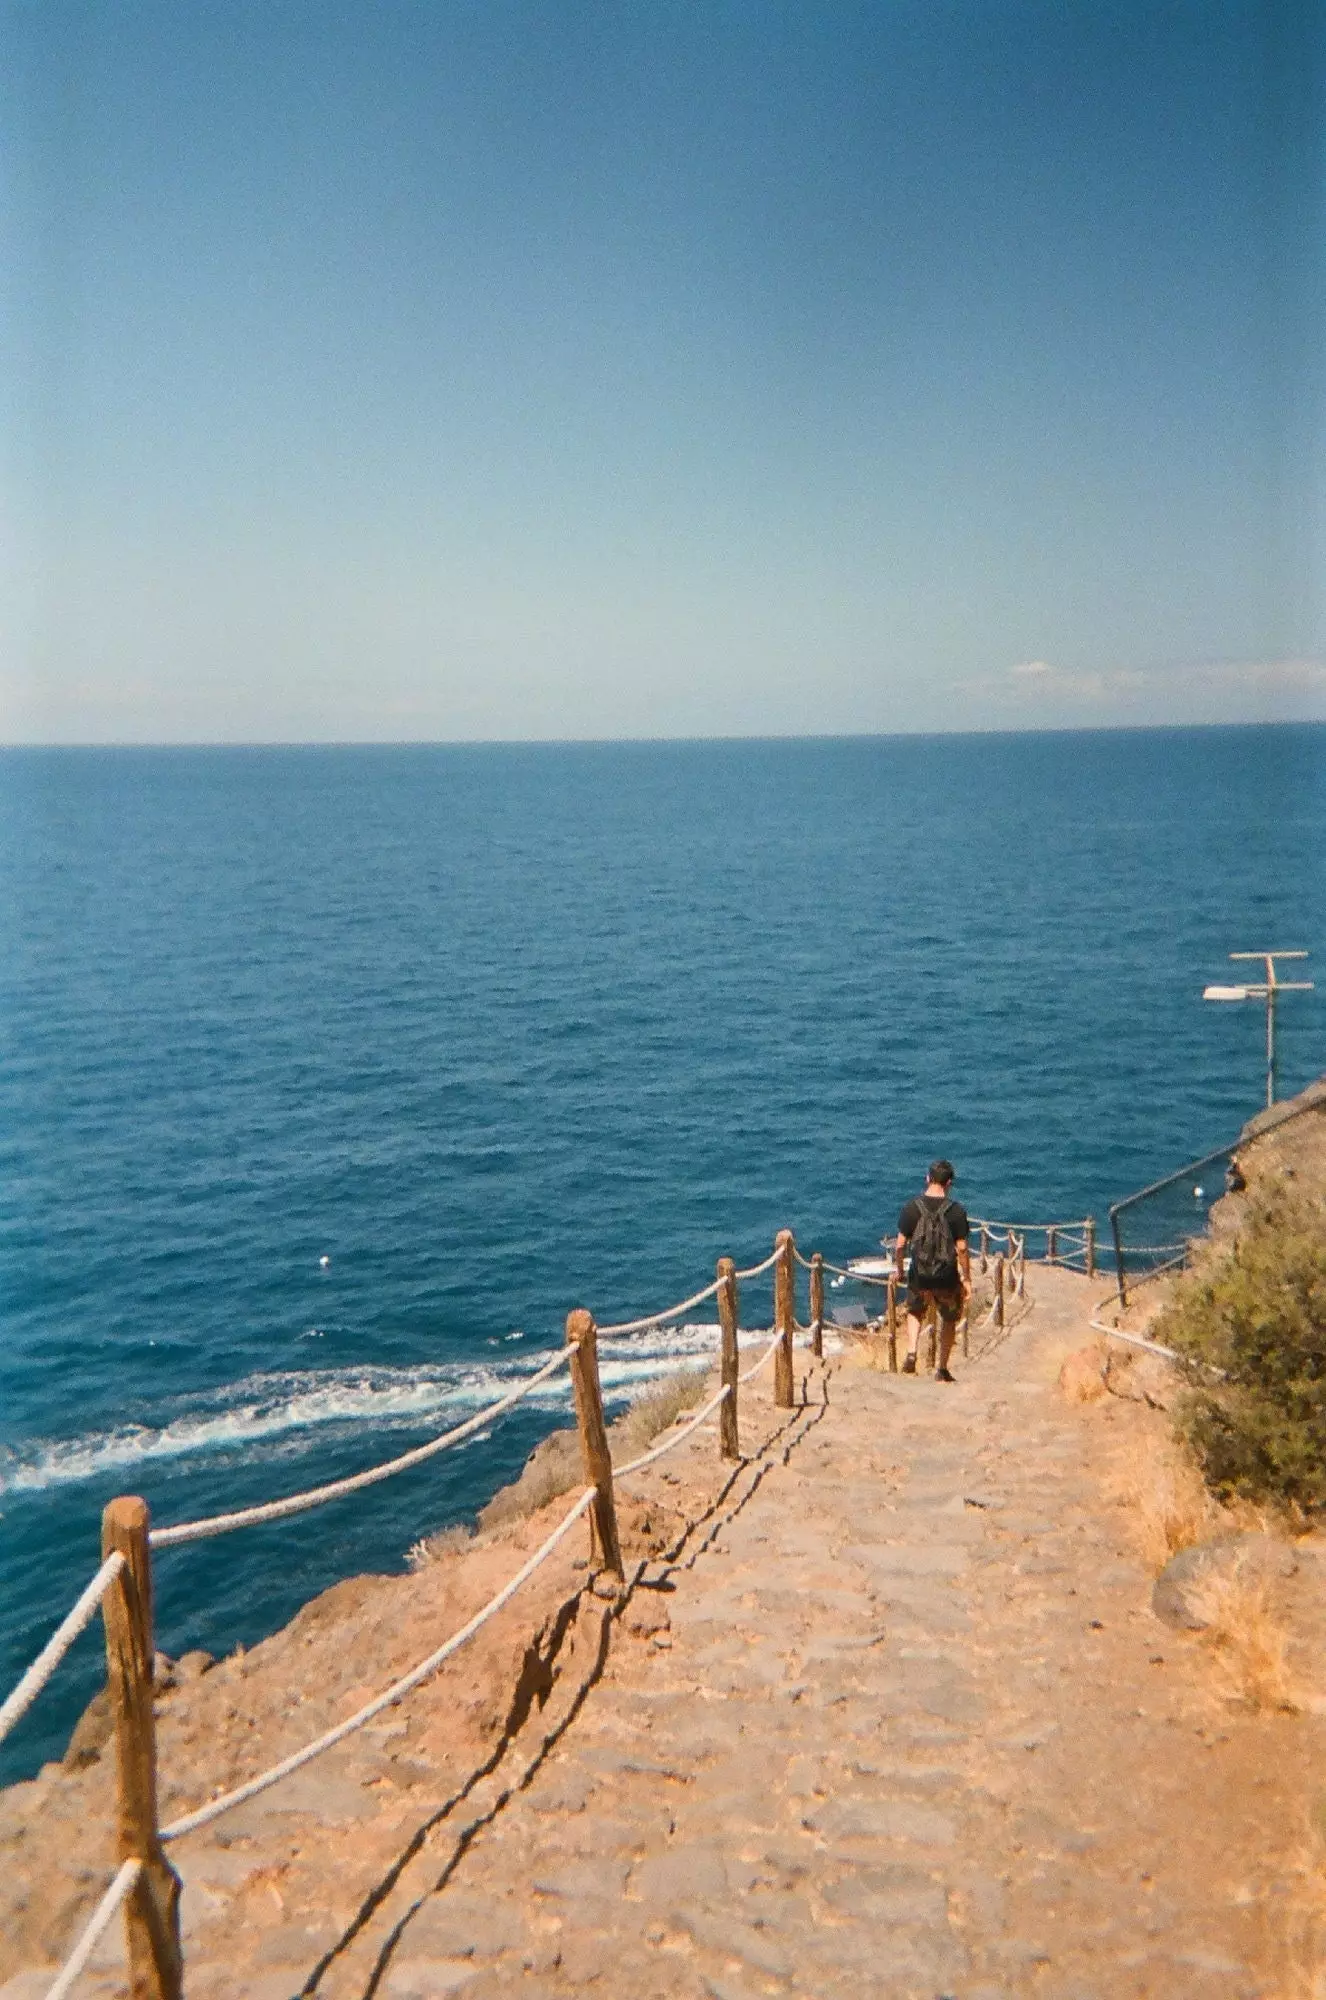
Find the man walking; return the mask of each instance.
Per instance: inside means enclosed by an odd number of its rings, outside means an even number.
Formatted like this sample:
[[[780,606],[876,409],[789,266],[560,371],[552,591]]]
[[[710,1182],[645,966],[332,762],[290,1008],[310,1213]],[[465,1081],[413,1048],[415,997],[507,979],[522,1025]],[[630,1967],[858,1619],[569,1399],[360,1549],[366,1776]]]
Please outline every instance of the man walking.
[[[959,1317],[972,1289],[968,1246],[969,1220],[965,1209],[948,1194],[955,1174],[951,1163],[941,1158],[930,1165],[924,1194],[907,1202],[900,1213],[895,1249],[897,1278],[907,1284],[907,1325],[908,1349],[902,1372],[915,1375],[921,1327],[930,1304],[934,1304],[941,1324],[936,1380],[953,1382],[949,1367]],[[904,1272],[904,1262],[910,1245],[910,1265]]]

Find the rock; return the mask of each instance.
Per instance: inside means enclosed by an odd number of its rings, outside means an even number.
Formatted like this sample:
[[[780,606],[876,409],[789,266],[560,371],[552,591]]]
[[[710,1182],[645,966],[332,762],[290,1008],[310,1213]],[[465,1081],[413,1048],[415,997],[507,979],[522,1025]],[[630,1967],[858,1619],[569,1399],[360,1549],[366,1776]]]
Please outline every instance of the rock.
[[[728,1886],[725,1856],[721,1847],[710,1848],[698,1845],[686,1845],[646,1857],[635,1870],[632,1887],[643,1901],[669,1905],[679,1901],[708,1899],[720,1903],[725,1900]]]
[[[97,1761],[113,1735],[113,1721],[108,1690],[103,1687],[91,1700],[74,1728],[62,1760],[63,1769],[71,1771],[79,1770]]]
[[[728,1958],[737,1958],[773,1979],[786,1979],[791,1973],[791,1960],[786,1950],[770,1935],[742,1922],[726,1911],[720,1912],[702,1908],[690,1908],[674,1912],[677,1924],[691,1935],[697,1945],[719,1953]]]
[[[503,1952],[519,1948],[526,1939],[526,1926],[523,1908],[499,1893],[457,1892],[449,1887],[426,1897],[403,1931],[400,1952],[403,1960],[438,1959],[457,1961],[497,1956]]]
[[[1152,1592],[1152,1607],[1156,1616],[1176,1629],[1205,1630],[1210,1621],[1201,1609],[1201,1587],[1211,1579],[1241,1576],[1264,1583],[1294,1575],[1299,1565],[1292,1549],[1268,1535],[1244,1534],[1222,1537],[1194,1545],[1173,1557],[1157,1579]]]
[[[881,1839],[910,1841],[928,1845],[950,1845],[956,1837],[956,1825],[952,1818],[927,1806],[900,1800],[879,1801],[863,1798],[839,1797],[803,1817],[802,1824],[832,1840],[851,1839]]]
[[[1183,1387],[1183,1376],[1173,1365],[1159,1356],[1138,1352],[1130,1355],[1126,1366],[1120,1366],[1118,1357],[1111,1357],[1108,1373],[1108,1386],[1111,1393],[1125,1399],[1144,1403],[1153,1408],[1167,1410],[1173,1402],[1176,1390]]]
[[[1106,1393],[1107,1363],[1099,1343],[1093,1342],[1070,1354],[1062,1364],[1058,1378],[1058,1389],[1069,1403],[1083,1404],[1100,1400]]]

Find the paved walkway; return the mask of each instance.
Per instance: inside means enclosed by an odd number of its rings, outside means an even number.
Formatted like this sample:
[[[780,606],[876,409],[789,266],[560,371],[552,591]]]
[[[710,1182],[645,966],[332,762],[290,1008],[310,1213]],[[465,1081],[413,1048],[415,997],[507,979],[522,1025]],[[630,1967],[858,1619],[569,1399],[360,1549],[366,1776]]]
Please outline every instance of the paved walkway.
[[[188,2000],[429,2000],[454,1991],[467,1999],[740,2000],[787,1994],[818,2000],[1123,2000],[1274,2000],[1319,1988],[1280,1982],[1278,1950],[1309,1798],[1326,1780],[1322,1720],[1312,1715],[1232,1718],[1212,1700],[1199,1649],[1157,1624],[1122,1512],[1104,1497],[1111,1453],[1146,1413],[1129,1404],[1073,1409],[1053,1388],[1061,1355],[1082,1342],[1097,1284],[1032,1267],[1035,1308],[999,1345],[956,1365],[956,1385],[879,1374],[840,1356],[820,1370],[798,1355],[799,1410],[774,1412],[768,1373],[742,1396],[744,1464],[723,1476],[711,1431],[700,1432],[640,1478],[635,1547],[649,1514],[691,1524],[670,1556],[646,1564],[623,1607],[578,1591],[568,1543],[563,1575],[544,1582],[557,1648],[523,1656],[541,1703],[509,1738],[496,1731],[487,1771],[429,1755],[430,1728],[475,1700],[476,1658],[465,1655],[403,1709],[181,1849]],[[337,1608],[336,1592],[277,1641],[266,1674],[288,1674]],[[82,1990],[93,2000],[124,1994],[120,1943],[107,1937]],[[373,1618],[401,1622],[429,1573],[368,1591]],[[235,1761],[271,1756],[223,1707],[209,1724]],[[50,1976],[31,1970],[4,1987],[4,2000],[40,2000]],[[295,1693],[283,1727],[299,1742],[321,1718]],[[201,1687],[236,1702],[248,1683],[220,1667]],[[513,1610],[508,1646],[518,1671],[532,1612]],[[431,1614],[448,1630],[459,1613],[445,1602]],[[417,1657],[421,1633],[394,1633]]]
[[[977,2000],[1024,1994],[1226,2000],[1270,1992],[1244,1964],[1263,1936],[1259,1887],[1227,1877],[1217,1828],[1193,1823],[1229,1810],[1211,1791],[1213,1731],[1193,1711],[1183,1668],[1167,1677],[1143,1575],[1100,1495],[1085,1418],[1052,1390],[1058,1356],[1080,1338],[1089,1289],[1066,1274],[1039,1273],[1037,1311],[996,1350],[964,1367],[954,1388],[838,1364],[806,1376],[809,1402],[758,1461],[744,1468],[674,1562],[651,1565],[633,1595],[598,1681],[572,1715],[550,1715],[523,1790],[508,1767],[421,1841],[354,1937],[305,1989],[344,2000],[378,1992],[402,2000],[444,1994],[741,2000],[764,1994]]]

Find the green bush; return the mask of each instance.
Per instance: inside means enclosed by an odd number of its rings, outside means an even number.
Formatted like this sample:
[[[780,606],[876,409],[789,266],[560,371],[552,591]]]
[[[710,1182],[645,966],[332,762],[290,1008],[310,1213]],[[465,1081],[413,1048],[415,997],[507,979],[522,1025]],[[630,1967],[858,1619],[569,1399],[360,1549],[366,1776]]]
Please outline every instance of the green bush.
[[[1178,1427],[1192,1449],[1211,1488],[1222,1497],[1289,1505],[1308,1512],[1326,1508],[1326,1204],[1283,1183],[1255,1200],[1234,1244],[1227,1250],[1213,1248],[1203,1265],[1179,1281],[1173,1298],[1156,1323],[1155,1336],[1193,1361],[1192,1386],[1178,1410]]]

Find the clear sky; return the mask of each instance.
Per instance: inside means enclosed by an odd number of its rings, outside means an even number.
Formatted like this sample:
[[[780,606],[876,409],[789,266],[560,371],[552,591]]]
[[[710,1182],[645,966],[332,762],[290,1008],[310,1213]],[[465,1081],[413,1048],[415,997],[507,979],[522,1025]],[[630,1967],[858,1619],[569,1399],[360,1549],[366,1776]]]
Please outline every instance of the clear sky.
[[[4,625],[0,733],[6,741],[290,741],[816,733],[1326,716],[1325,17],[1315,0],[743,0],[473,0],[224,0],[2,0]]]

